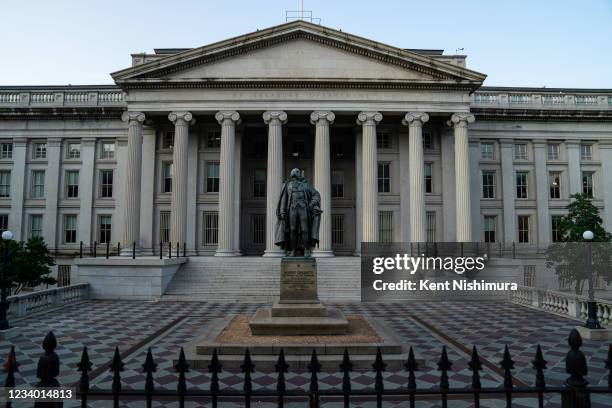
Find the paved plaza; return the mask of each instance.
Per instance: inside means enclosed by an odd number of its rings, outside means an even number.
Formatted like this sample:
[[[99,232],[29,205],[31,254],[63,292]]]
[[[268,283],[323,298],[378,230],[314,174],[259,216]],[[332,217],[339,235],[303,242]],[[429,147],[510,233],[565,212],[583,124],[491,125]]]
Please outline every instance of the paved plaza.
[[[152,349],[157,368],[155,375],[156,388],[176,389],[176,376],[171,361],[177,357],[180,347],[205,331],[213,319],[239,313],[252,314],[262,304],[216,304],[201,302],[159,302],[90,301],[36,315],[13,323],[21,329],[22,335],[11,342],[0,342],[0,354],[6,356],[12,343],[15,347],[19,370],[16,376],[17,385],[36,383],[36,364],[42,351],[41,342],[47,331],[52,330],[56,334],[61,365],[60,383],[65,384],[77,383],[79,375],[76,369],[83,346],[87,346],[93,366],[91,377],[92,387],[110,388],[112,378],[107,369],[115,348],[119,347],[125,366],[122,376],[124,388],[142,389],[145,385],[142,367],[148,346]],[[515,385],[533,385],[535,372],[531,367],[536,343],[542,346],[548,365],[546,376],[548,385],[560,384],[567,377],[563,359],[568,350],[567,337],[576,321],[506,303],[490,302],[425,302],[397,304],[357,303],[337,305],[348,315],[362,313],[383,321],[408,345],[413,347],[417,358],[426,364],[418,371],[417,384],[421,389],[436,386],[439,380],[437,365],[442,346],[446,346],[453,364],[450,379],[451,387],[468,387],[472,379],[468,364],[471,345],[476,345],[483,362],[482,387],[500,385],[504,376],[498,368],[504,345],[508,345],[515,364]],[[606,357],[608,344],[603,342],[585,340],[582,349],[589,362],[588,381],[594,385],[607,385]],[[191,369],[187,376],[188,387],[207,389],[210,379],[208,372]],[[406,372],[384,372],[385,388],[405,387],[407,379]],[[374,373],[356,371],[351,374],[354,389],[373,386]],[[222,387],[242,388],[241,373],[224,370],[221,376]],[[288,373],[287,378],[288,388],[308,388],[309,373]],[[253,378],[254,387],[275,387],[276,374],[256,372]],[[342,376],[338,373],[320,373],[321,389],[341,386]],[[593,396],[594,407],[612,407],[612,396]],[[534,406],[534,399],[516,398],[514,407]],[[452,400],[448,404],[452,407],[471,407],[472,401]],[[484,400],[482,406],[501,407],[506,402]],[[558,397],[546,400],[546,407],[560,407]],[[430,407],[440,406],[436,401],[423,400],[417,406]],[[385,406],[407,406],[405,402],[389,401]],[[323,406],[342,406],[338,400],[329,400]],[[225,402],[220,406],[239,407],[240,402]],[[100,401],[91,406],[109,406],[111,401]],[[305,406],[304,401],[294,401],[287,406]],[[144,406],[144,403],[130,402],[124,406]],[[161,402],[155,406],[178,406],[172,403]],[[366,401],[353,406],[371,406],[372,402]],[[257,403],[253,406],[273,406],[275,404]],[[191,402],[189,406],[203,406],[197,402]]]

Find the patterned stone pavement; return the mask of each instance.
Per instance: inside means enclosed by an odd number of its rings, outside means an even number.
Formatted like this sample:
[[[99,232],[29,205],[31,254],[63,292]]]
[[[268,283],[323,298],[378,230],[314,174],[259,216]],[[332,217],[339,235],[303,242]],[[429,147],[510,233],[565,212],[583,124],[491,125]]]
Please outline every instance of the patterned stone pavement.
[[[42,351],[41,342],[47,331],[52,330],[57,338],[59,355],[62,365],[60,381],[63,385],[78,381],[76,369],[83,346],[87,346],[93,369],[91,382],[93,387],[110,388],[112,378],[108,370],[115,346],[119,347],[125,366],[122,376],[124,388],[142,389],[144,384],[142,368],[147,349],[151,347],[157,367],[154,384],[159,388],[176,389],[176,376],[171,361],[177,357],[180,347],[204,331],[215,318],[238,313],[253,313],[261,304],[219,304],[188,302],[87,301],[79,304],[33,316],[13,324],[21,328],[22,335],[11,342],[0,341],[0,354],[6,356],[11,344],[15,345],[17,361],[20,365],[16,378],[17,384],[32,384],[36,382],[36,363]],[[504,345],[508,345],[515,364],[515,385],[531,385],[535,379],[531,365],[538,342],[542,347],[549,366],[545,376],[549,385],[561,384],[566,377],[563,359],[568,349],[567,336],[577,322],[565,318],[505,303],[490,302],[425,302],[397,304],[361,303],[337,305],[347,314],[362,313],[384,321],[408,345],[413,346],[417,358],[426,362],[417,373],[417,387],[422,388],[435,387],[440,380],[436,365],[443,345],[447,347],[449,359],[453,362],[450,378],[450,387],[466,387],[472,382],[468,364],[472,344],[476,346],[483,361],[482,385],[494,387],[504,380],[499,367]],[[589,362],[588,380],[592,384],[607,384],[607,375],[604,362],[607,356],[607,343],[586,340],[582,349]],[[188,388],[208,389],[210,378],[206,371],[192,370],[187,374]],[[353,389],[372,388],[374,381],[373,372],[356,371],[351,374]],[[406,372],[384,372],[385,389],[404,387],[407,380]],[[223,387],[241,390],[243,377],[240,373],[224,370],[220,378]],[[308,373],[287,373],[287,389],[308,388]],[[319,377],[321,390],[340,387],[342,379],[339,373],[321,373]],[[254,387],[275,388],[276,374],[255,372],[253,376]],[[612,407],[612,395],[593,396],[593,407]],[[514,398],[513,407],[536,407],[535,399]],[[449,400],[449,407],[473,407],[472,400]],[[481,407],[505,407],[505,401],[484,399]],[[440,403],[430,399],[417,402],[419,407],[439,407]],[[340,400],[323,400],[325,407],[343,406]],[[546,399],[546,407],[560,406],[558,397]],[[376,405],[371,400],[352,403],[356,408]],[[224,401],[222,407],[239,407],[243,405],[240,401]],[[408,403],[391,400],[385,402],[385,406],[402,407]],[[276,406],[268,401],[254,401],[253,407]],[[109,407],[110,401],[98,401],[90,406]],[[158,402],[154,406],[173,407],[179,405],[169,402]],[[305,406],[305,401],[291,401],[287,406]],[[131,401],[123,406],[139,407],[145,404]],[[187,406],[204,406],[204,402],[194,401]]]

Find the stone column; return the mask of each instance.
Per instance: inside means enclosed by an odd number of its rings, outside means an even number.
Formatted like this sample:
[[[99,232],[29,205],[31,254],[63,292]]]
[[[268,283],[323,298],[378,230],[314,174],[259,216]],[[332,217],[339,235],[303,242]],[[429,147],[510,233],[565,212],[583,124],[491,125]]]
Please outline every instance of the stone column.
[[[601,177],[602,183],[601,187],[602,191],[604,205],[603,218],[605,229],[608,231],[612,230],[612,177],[606,177],[612,174],[612,141],[604,140],[600,140],[599,144],[602,168],[602,173],[605,177]]]
[[[511,139],[500,139],[502,183],[503,216],[504,242],[510,243],[516,241],[515,214],[515,200],[516,196],[514,164],[513,165],[514,155],[514,141]]]
[[[473,123],[475,119],[474,115],[470,113],[456,113],[451,116],[450,122],[454,127],[455,149],[455,166],[456,188],[456,207],[457,229],[457,242],[472,242],[471,219],[470,175],[469,156],[468,131],[468,123]]]
[[[144,113],[140,112],[127,111],[122,116],[122,120],[128,123],[127,155],[123,196],[124,197],[123,210],[123,221],[122,248],[121,255],[126,256],[131,256],[133,243],[136,242],[136,248],[140,251],[140,244],[139,240],[140,228],[141,179],[142,159],[143,123],[145,119]]]
[[[454,141],[450,129],[446,129],[442,132],[441,139],[441,154],[442,176],[442,193],[443,201],[442,205],[444,232],[444,242],[454,242],[456,238],[455,196],[455,187],[456,183],[454,175]]]
[[[311,123],[316,126],[315,141],[314,176],[314,187],[319,191],[321,198],[321,211],[322,209],[319,239],[319,247],[313,251],[313,255],[318,257],[333,256],[331,248],[331,175],[330,152],[330,135],[329,126],[334,123],[335,115],[333,112],[325,111],[315,111],[310,115]]]
[[[361,256],[362,228],[362,219],[363,221],[362,210],[363,203],[362,196],[362,178],[361,176],[363,168],[362,161],[362,155],[363,151],[362,146],[362,129],[355,130],[355,193],[354,197],[355,201],[355,249],[353,255],[356,256]]]
[[[235,164],[234,177],[235,192],[234,197],[234,251],[236,256],[241,256],[240,243],[240,236],[241,232],[240,230],[242,214],[241,213],[241,187],[242,189],[241,180],[241,164],[242,156],[241,151],[243,132],[237,131],[235,139],[235,149],[234,160]]]
[[[9,229],[13,232],[15,241],[27,240],[27,221],[24,223],[24,203],[26,183],[26,176],[27,148],[28,142],[26,138],[13,138],[13,165],[11,173],[11,185],[10,198],[11,208],[9,216]]]
[[[582,193],[581,171],[580,164],[580,140],[568,140],[566,143],[567,152],[568,168],[569,192],[568,199],[570,194]]]
[[[155,183],[156,179],[155,174],[155,162],[156,152],[155,148],[156,142],[156,128],[145,126],[143,130],[141,176],[142,174],[140,199],[141,204],[140,211],[140,242],[142,254],[146,256],[152,256],[158,247],[154,241],[154,225],[154,211]]]
[[[187,200],[188,152],[189,126],[195,122],[191,113],[183,111],[171,112],[168,116],[169,119],[175,126],[173,153],[173,173],[171,203],[171,212],[170,241],[174,248],[178,242],[182,246],[186,241]]]
[[[58,201],[61,196],[60,192],[61,187],[60,180],[61,147],[62,143],[62,138],[49,138],[47,141],[47,167],[45,175],[45,189],[46,205],[43,219],[44,227],[43,233],[47,246],[52,249],[56,247],[57,242],[57,238],[60,234],[57,232],[64,229],[59,229],[60,223],[58,220]]]
[[[263,113],[263,120],[268,126],[268,146],[267,169],[266,202],[267,200],[266,221],[266,248],[264,256],[275,256],[279,257],[284,255],[284,251],[275,246],[275,231],[277,219],[276,209],[279,196],[281,192],[283,180],[283,154],[282,131],[282,125],[287,122],[287,114],[282,111],[267,111]]]
[[[220,111],[214,116],[221,126],[220,170],[219,197],[219,208],[218,241],[217,251],[214,256],[235,256],[234,245],[234,218],[235,214],[234,209],[235,205],[234,201],[235,191],[234,169],[235,143],[236,124],[240,122],[240,116],[238,112],[234,111]]]
[[[425,207],[424,169],[423,154],[422,125],[429,120],[428,114],[420,112],[410,112],[406,114],[402,124],[409,126],[409,174],[410,196],[410,222],[411,238],[410,242],[426,242]]]
[[[544,249],[548,246],[552,240],[551,231],[551,222],[549,208],[549,198],[550,194],[549,181],[549,177],[547,169],[547,144],[545,140],[538,140],[533,142],[534,148],[535,175],[536,183],[537,217],[537,230],[538,242]]]
[[[377,147],[376,126],[382,119],[382,114],[378,112],[360,112],[356,122],[362,126],[362,180],[363,184],[362,195],[363,202],[362,207],[362,242],[378,242],[378,205],[377,182]]]
[[[409,171],[409,158],[410,154],[409,143],[409,136],[407,128],[401,128],[398,133],[399,151],[399,179],[401,182],[399,183],[400,191],[400,216],[401,242],[406,243],[411,243],[410,212],[410,190],[411,186],[404,180],[409,180],[410,176]]]
[[[94,186],[95,151],[96,139],[92,137],[81,139],[81,150],[80,155],[82,164],[79,176],[79,180],[83,180],[79,186],[80,208],[78,218],[78,229],[77,236],[79,241],[83,241],[85,246],[90,246],[92,241],[92,224],[93,202],[95,193]]]

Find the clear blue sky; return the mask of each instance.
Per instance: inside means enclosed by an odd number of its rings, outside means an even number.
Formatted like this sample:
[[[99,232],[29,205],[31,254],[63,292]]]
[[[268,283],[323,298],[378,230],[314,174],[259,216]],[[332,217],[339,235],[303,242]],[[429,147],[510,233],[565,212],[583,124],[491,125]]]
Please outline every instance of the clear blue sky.
[[[526,86],[612,88],[612,0],[557,1],[549,0],[472,1],[446,0],[305,0],[305,9],[312,9],[324,25],[403,48],[439,48],[451,53],[462,47],[468,55],[468,67],[487,74],[486,86]],[[166,47],[194,47],[285,22],[285,10],[299,8],[299,0],[152,0],[148,1],[136,0],[5,0],[0,7],[0,85],[102,84],[113,82],[108,73],[130,66],[130,53]]]

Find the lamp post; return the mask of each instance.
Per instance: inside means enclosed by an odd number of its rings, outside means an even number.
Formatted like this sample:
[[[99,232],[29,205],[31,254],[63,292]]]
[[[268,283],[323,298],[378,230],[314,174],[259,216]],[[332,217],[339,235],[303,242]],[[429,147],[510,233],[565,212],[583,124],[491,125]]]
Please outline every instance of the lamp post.
[[[1,236],[5,246],[4,251],[4,263],[0,277],[0,330],[5,330],[9,329],[9,324],[7,318],[7,313],[9,306],[7,299],[7,287],[6,280],[9,270],[10,243],[13,238],[13,233],[6,229]]]
[[[583,233],[583,239],[587,241],[588,253],[588,281],[589,285],[588,290],[588,299],[587,306],[588,314],[585,326],[590,329],[600,329],[601,327],[598,321],[597,314],[597,304],[595,300],[594,289],[594,272],[592,262],[592,242],[594,235],[592,231],[588,230]]]

